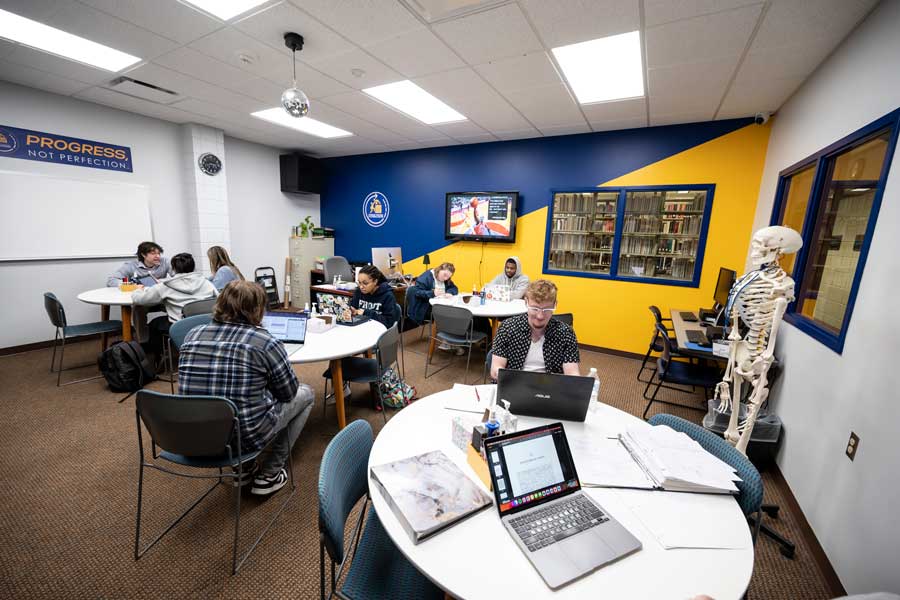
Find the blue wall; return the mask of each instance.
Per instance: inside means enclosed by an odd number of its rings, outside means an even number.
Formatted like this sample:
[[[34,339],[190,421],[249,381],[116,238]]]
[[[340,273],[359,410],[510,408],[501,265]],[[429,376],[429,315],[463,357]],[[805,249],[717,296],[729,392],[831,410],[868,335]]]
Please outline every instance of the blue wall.
[[[552,190],[592,187],[733,131],[750,123],[752,118],[703,123],[437,148],[334,158],[323,160],[326,176],[321,201],[322,224],[336,229],[335,252],[352,260],[369,261],[372,246],[402,246],[405,261],[449,244],[443,236],[445,193],[455,191],[516,190],[520,192],[519,215],[548,206]],[[363,218],[363,200],[373,190],[387,195],[391,212],[386,224],[378,228],[371,228]]]

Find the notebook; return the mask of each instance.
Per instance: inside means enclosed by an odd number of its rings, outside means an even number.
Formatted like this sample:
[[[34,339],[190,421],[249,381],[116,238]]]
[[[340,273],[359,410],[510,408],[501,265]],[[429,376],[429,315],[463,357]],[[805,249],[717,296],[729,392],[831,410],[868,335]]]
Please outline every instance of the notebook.
[[[505,369],[500,369],[498,376],[497,399],[510,401],[510,412],[516,415],[551,419],[583,422],[588,411],[594,381],[592,377],[575,376]]]
[[[303,313],[268,312],[263,316],[262,327],[265,329],[275,338],[285,343],[289,343],[302,346],[305,340],[308,316]]]

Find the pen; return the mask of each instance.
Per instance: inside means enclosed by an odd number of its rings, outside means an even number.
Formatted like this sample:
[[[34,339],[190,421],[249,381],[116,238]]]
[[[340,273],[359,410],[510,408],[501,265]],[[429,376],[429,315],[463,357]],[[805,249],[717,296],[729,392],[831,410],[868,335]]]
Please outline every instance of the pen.
[[[477,387],[474,387],[474,389],[477,401],[480,406],[481,401],[479,393]]]

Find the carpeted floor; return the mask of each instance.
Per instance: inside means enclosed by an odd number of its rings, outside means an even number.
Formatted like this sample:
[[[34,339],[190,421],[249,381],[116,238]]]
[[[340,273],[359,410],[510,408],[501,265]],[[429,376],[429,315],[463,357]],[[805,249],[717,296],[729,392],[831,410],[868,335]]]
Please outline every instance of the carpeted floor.
[[[318,549],[316,484],[320,457],[337,428],[333,408],[322,418],[323,364],[298,367],[298,375],[317,390],[317,401],[307,425],[293,451],[294,473],[299,486],[295,498],[237,576],[230,576],[231,512],[229,489],[221,487],[138,562],[132,560],[138,457],[133,400],[118,404],[119,395],[108,392],[102,379],[56,389],[55,378],[48,373],[50,349],[0,357],[0,463],[4,493],[0,509],[0,598],[313,598],[318,596]],[[760,538],[750,593],[754,599],[828,599],[826,583],[797,529],[796,516],[789,513],[771,477],[764,475],[766,501],[782,504],[781,518],[766,521],[798,544],[795,560],[784,558],[769,539]],[[634,378],[639,364],[633,359],[582,351],[582,371],[595,366],[602,377],[601,401],[639,416],[643,410],[642,388]],[[167,519],[176,516],[205,485],[150,472],[145,483],[145,514],[147,531],[158,532]],[[465,359],[454,359],[455,365],[425,381],[423,377],[425,343],[413,331],[406,333],[406,376],[422,396],[445,389],[463,378]],[[242,528],[245,546],[278,504],[278,495],[262,502],[247,494],[243,505]],[[353,397],[362,404],[353,406],[347,420],[366,418],[378,432],[383,423],[381,415],[368,408],[368,387],[353,385]],[[97,341],[69,345],[67,364],[92,362],[98,349]],[[701,412],[659,405],[652,412],[670,412],[698,422]],[[474,353],[468,381],[482,377],[483,352]],[[64,373],[70,379],[96,374],[95,366]],[[680,401],[702,402],[700,398],[662,391]],[[168,383],[154,382],[150,388],[168,392]],[[443,352],[436,360],[450,360]]]

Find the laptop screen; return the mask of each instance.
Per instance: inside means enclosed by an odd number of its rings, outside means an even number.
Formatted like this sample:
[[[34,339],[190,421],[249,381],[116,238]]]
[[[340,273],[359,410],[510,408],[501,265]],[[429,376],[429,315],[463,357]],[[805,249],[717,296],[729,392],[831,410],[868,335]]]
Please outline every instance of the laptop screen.
[[[562,423],[555,423],[485,440],[485,451],[499,513],[502,517],[581,489]]]
[[[268,331],[274,338],[283,342],[296,343],[304,343],[307,326],[307,315],[300,313],[277,313],[267,312],[263,318],[262,327]]]

